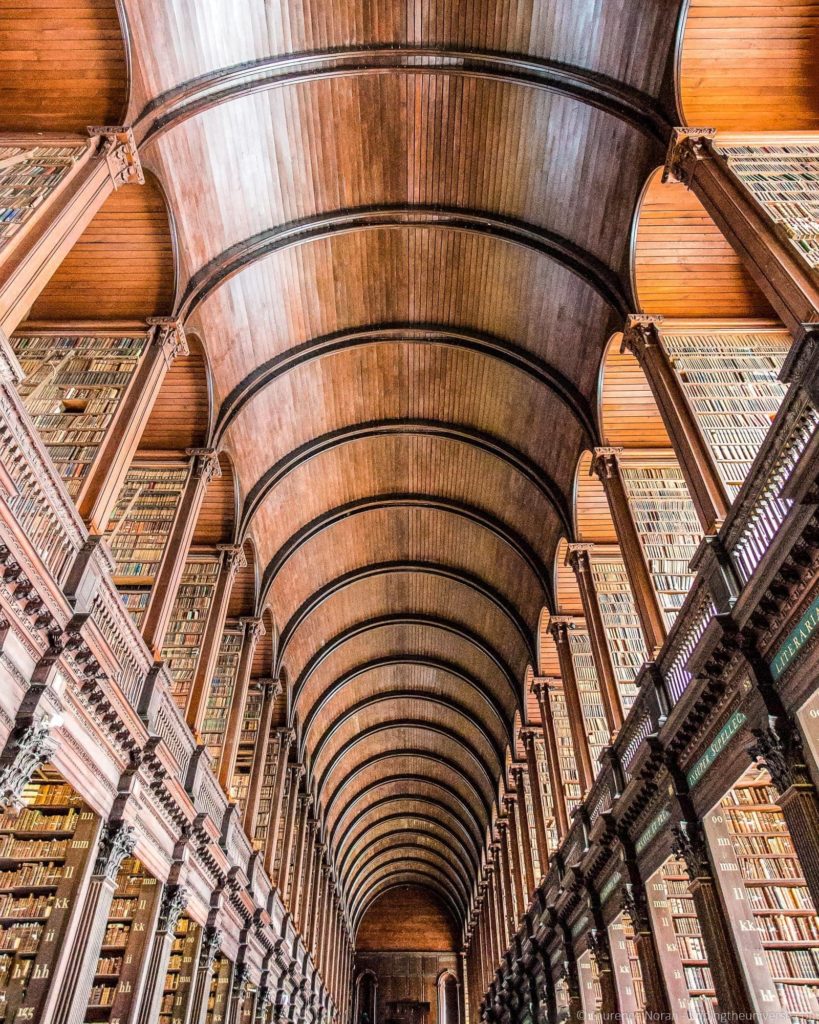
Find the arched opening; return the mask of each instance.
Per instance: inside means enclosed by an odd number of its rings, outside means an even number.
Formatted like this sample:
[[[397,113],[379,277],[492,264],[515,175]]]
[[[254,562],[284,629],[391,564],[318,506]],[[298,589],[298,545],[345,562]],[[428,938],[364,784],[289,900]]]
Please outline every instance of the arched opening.
[[[448,971],[441,975],[438,981],[438,1024],[462,1024],[461,1018],[460,995],[460,985],[455,975]]]
[[[378,982],[376,975],[371,970],[366,970],[358,976],[356,983],[356,1012],[355,1019],[358,1024],[376,1024],[376,1005]]]

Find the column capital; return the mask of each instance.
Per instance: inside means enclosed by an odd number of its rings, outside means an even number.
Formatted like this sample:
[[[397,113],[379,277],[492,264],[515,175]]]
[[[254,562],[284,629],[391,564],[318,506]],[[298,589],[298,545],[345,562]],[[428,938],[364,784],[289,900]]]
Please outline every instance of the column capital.
[[[674,837],[672,847],[674,854],[685,862],[688,873],[692,881],[701,878],[710,878],[711,870],[706,841],[701,826],[697,823],[683,821],[672,829]]]
[[[186,448],[184,453],[193,459],[193,470],[195,477],[202,480],[204,486],[207,486],[213,479],[222,477],[222,473],[218,449],[206,447],[207,448]]]
[[[245,637],[255,643],[266,634],[266,630],[263,621],[260,617],[240,617],[239,622],[244,627],[245,633]]]
[[[571,616],[553,616],[550,621],[549,628],[552,636],[557,644],[566,643],[568,640],[568,632],[577,628],[577,620]]]
[[[775,788],[781,796],[794,786],[801,785],[810,785],[810,775],[797,731],[791,724],[776,730],[770,728],[753,730],[755,741],[748,751],[752,758],[768,772]]]
[[[88,131],[90,136],[101,140],[101,152],[107,162],[113,185],[115,190],[126,184],[144,184],[145,180],[132,127],[124,126],[89,126]]]
[[[602,480],[616,476],[619,472],[618,463],[618,457],[623,453],[623,446],[602,446],[593,449],[593,456],[590,471],[594,473]]]
[[[663,174],[663,183],[674,182],[690,186],[694,166],[699,159],[708,154],[708,145],[716,135],[716,128],[675,127],[672,131],[666,156],[665,168]]]
[[[51,723],[46,717],[22,729],[15,739],[13,735],[0,763],[0,805],[20,810],[23,806],[22,794],[37,768],[50,759],[57,748],[57,744],[51,737]]]
[[[160,349],[167,365],[169,368],[175,359],[189,355],[189,349],[184,327],[182,320],[172,317],[156,317],[147,319],[147,324],[152,329],[151,344]]]
[[[564,563],[579,572],[588,572],[590,568],[590,556],[596,546],[591,543],[570,543],[567,547]]]
[[[496,826],[501,836],[505,835],[509,827],[509,823],[507,817],[499,817],[496,823]]]
[[[159,918],[159,929],[171,933],[175,931],[179,920],[188,903],[189,897],[189,892],[187,888],[178,884],[170,884],[166,883],[163,888]]]
[[[516,792],[507,792],[503,798],[503,804],[508,810],[516,804],[518,800],[518,796]]]
[[[104,825],[100,836],[94,870],[94,875],[103,875],[111,881],[115,880],[122,861],[133,853],[136,845],[136,833],[133,826],[127,825],[121,821],[109,822]]]
[[[239,571],[247,566],[247,560],[241,545],[231,544],[219,544],[216,549],[221,553],[223,559],[223,563],[232,575],[236,575]]]
[[[638,314],[629,314],[625,322],[620,352],[628,351],[641,362],[646,349],[658,345],[660,340],[660,326],[664,321],[664,317],[660,315]]]
[[[527,746],[534,743],[537,733],[536,729],[530,726],[527,726],[520,729],[519,734],[521,741]],[[523,771],[522,766],[517,766],[512,770]]]

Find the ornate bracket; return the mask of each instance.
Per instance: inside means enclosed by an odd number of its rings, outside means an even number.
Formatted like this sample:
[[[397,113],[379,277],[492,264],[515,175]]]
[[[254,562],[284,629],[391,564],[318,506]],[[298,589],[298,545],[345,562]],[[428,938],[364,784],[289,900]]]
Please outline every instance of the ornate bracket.
[[[630,918],[635,932],[648,932],[650,928],[646,895],[637,887],[627,882],[622,891],[622,909]]]
[[[247,566],[247,560],[241,545],[222,544],[224,545],[217,545],[217,549],[222,553],[224,559],[224,563],[230,573],[234,576],[242,569]]]
[[[627,350],[641,362],[647,348],[658,345],[660,340],[659,328],[665,317],[642,314],[630,314],[627,318],[623,333],[623,338],[620,350],[621,354]]]
[[[673,130],[668,149],[662,183],[675,182],[690,186],[696,164],[702,157],[708,155],[708,143],[716,136],[716,128],[686,128],[678,127]]]
[[[202,965],[209,971],[219,952],[222,944],[223,933],[220,929],[212,927],[207,927],[203,937],[200,957]]]
[[[711,877],[711,870],[706,841],[699,824],[684,821],[672,829],[674,837],[672,847],[674,854],[685,862],[686,868],[691,880]]]
[[[135,829],[131,826],[118,821],[114,823],[106,823],[101,834],[94,870],[94,875],[102,875],[111,880],[115,880],[122,861],[133,853],[136,843]]]
[[[46,762],[55,752],[57,745],[50,737],[50,724],[45,718],[25,728],[18,737],[10,742],[8,750],[0,761],[0,804],[20,811],[24,805],[22,798],[23,791],[30,781],[36,769]]]
[[[769,774],[780,796],[796,785],[809,783],[810,779],[798,735],[793,727],[789,725],[783,729],[764,729],[754,730],[755,743],[749,748],[749,753]]]
[[[177,884],[166,884],[163,889],[159,919],[159,929],[171,933],[175,931],[180,917],[188,903],[189,893],[184,886]]]
[[[194,475],[202,481],[204,486],[208,486],[213,479],[221,478],[222,474],[218,450],[213,448],[185,448],[185,454],[194,459]]]
[[[88,130],[90,137],[102,139],[102,153],[105,157],[115,190],[126,184],[144,184],[145,180],[132,128],[125,126],[89,126]]]
[[[189,355],[189,349],[183,324],[181,320],[173,317],[154,317],[148,319],[147,324],[153,329],[152,343],[160,348],[167,366],[170,367],[175,359]]]
[[[595,473],[603,482],[607,479],[613,478],[617,476],[619,472],[618,465],[618,457],[623,451],[622,447],[598,447],[593,450],[593,455],[590,473]]]

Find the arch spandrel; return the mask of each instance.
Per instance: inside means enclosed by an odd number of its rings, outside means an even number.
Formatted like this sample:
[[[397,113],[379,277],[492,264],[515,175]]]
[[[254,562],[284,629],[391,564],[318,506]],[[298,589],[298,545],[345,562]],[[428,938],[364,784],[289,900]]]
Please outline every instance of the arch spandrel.
[[[610,508],[602,482],[592,468],[592,451],[585,451],[578,461],[575,477],[573,517],[576,537],[579,543],[594,543],[607,544],[616,543],[617,539]]]

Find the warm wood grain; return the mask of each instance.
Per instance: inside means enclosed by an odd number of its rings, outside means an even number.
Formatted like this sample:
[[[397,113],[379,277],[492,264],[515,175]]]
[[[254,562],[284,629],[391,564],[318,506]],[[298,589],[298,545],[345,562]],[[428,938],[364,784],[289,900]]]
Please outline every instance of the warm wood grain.
[[[203,347],[196,337],[192,336],[189,342],[190,354],[175,360],[166,375],[140,441],[142,450],[158,450],[184,453],[186,449],[202,447],[206,442],[210,408],[207,368]],[[228,469],[223,484],[216,484],[212,495],[220,495],[223,510],[231,500],[223,488],[232,486],[233,474],[229,464],[223,463]],[[206,520],[210,519],[212,511],[207,511]],[[230,540],[223,534],[220,540]],[[214,502],[217,498],[211,497],[207,501]],[[206,529],[201,536],[209,536]],[[202,544],[211,542],[203,539]]]
[[[416,888],[402,887],[376,901],[362,919],[356,938],[356,948],[361,951],[374,950],[451,950],[456,948],[457,937],[453,923],[444,909],[428,892]],[[397,920],[401,922],[400,927],[396,927]]]

